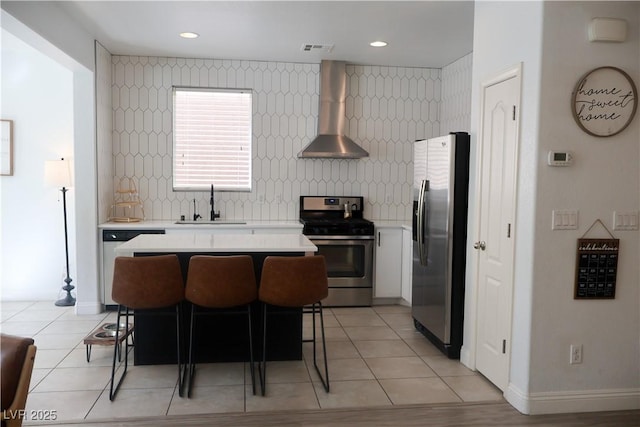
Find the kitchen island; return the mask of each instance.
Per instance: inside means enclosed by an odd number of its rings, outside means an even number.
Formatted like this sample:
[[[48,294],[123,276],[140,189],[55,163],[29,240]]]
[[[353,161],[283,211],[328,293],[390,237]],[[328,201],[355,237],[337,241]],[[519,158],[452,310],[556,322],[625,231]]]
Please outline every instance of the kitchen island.
[[[259,284],[264,259],[269,255],[286,256],[312,256],[318,248],[302,234],[215,234],[188,233],[184,234],[144,234],[122,244],[116,250],[117,256],[151,256],[165,254],[177,254],[181,265],[183,276],[187,280],[189,258],[194,255],[250,255],[253,259],[256,277]],[[195,361],[199,363],[245,361],[248,356],[248,344],[246,315],[203,316],[198,319],[197,328],[194,332],[196,338]],[[175,319],[165,314],[174,312],[169,310],[147,310],[139,312],[134,317],[135,329],[134,364],[139,365],[175,363]],[[281,308],[269,313],[268,360],[298,360],[302,358],[302,313],[300,309]],[[262,307],[257,301],[252,304],[252,324],[254,332],[254,349],[256,357],[261,357],[260,339],[262,328]],[[183,327],[184,351],[188,346],[190,304],[185,302]]]

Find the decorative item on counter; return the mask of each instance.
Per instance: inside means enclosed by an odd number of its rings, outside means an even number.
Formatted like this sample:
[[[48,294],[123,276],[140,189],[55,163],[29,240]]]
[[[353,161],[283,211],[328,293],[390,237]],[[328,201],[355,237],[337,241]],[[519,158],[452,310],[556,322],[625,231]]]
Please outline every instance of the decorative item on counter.
[[[115,197],[114,202],[111,206],[108,220],[112,222],[138,222],[145,219],[143,204],[140,199],[136,184],[133,178],[129,177],[122,177],[115,192]]]

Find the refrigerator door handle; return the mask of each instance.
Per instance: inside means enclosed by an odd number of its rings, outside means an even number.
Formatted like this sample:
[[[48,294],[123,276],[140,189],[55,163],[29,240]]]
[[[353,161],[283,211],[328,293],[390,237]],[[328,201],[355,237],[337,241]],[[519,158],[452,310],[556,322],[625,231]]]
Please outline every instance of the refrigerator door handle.
[[[425,235],[424,244],[424,248],[423,252],[424,256],[424,261],[423,265],[426,266],[428,265],[429,254],[430,232],[430,226],[429,222],[430,218],[430,197],[428,193],[430,189],[430,183],[427,179],[425,186],[424,201],[424,218],[423,222],[424,228],[424,237]]]
[[[422,265],[423,255],[423,244],[424,240],[423,225],[423,212],[424,208],[423,201],[424,189],[425,181],[422,179],[418,196],[417,210],[416,213],[417,218],[416,231],[417,242],[418,252],[418,258],[420,265]]]
[[[425,241],[426,233],[428,225],[428,216],[429,212],[428,207],[428,198],[427,193],[429,190],[429,180],[422,180],[419,197],[418,216],[418,244],[420,265],[426,266],[428,262],[428,241]]]
[[[423,243],[424,247],[422,252],[424,257],[423,263],[424,267],[428,265],[429,253],[429,244],[430,236],[429,232],[430,230],[429,226],[430,212],[430,198],[428,193],[430,189],[430,184],[429,180],[425,180],[425,184],[423,200],[424,205],[423,218]]]

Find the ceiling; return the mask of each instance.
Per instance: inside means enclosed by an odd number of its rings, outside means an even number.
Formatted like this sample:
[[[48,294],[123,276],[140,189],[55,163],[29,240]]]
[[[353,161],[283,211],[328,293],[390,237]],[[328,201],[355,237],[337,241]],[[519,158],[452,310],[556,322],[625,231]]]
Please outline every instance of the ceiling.
[[[84,25],[85,29],[113,54],[148,56],[257,60],[309,63],[319,63],[322,59],[342,60],[355,64],[442,68],[472,51],[474,5],[472,1],[254,1],[66,1],[56,3]],[[334,45],[329,52],[318,49],[306,52],[301,49],[303,44]],[[196,39],[181,39],[178,34],[185,31],[196,32],[201,36]],[[382,48],[369,47],[369,43],[375,40],[385,40],[389,46]]]

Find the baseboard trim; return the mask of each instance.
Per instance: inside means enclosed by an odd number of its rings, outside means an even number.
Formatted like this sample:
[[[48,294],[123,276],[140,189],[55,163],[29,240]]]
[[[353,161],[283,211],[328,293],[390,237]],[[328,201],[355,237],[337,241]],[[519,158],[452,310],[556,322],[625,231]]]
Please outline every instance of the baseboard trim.
[[[523,414],[532,415],[566,413],[591,412],[629,410],[640,410],[640,388],[630,389],[613,389],[559,392],[524,393],[512,384],[510,384],[504,395],[505,399],[516,409]]]
[[[103,312],[104,308],[102,304],[98,303],[78,302],[76,301],[75,311],[77,315],[88,315],[99,314]]]
[[[461,348],[460,357],[460,362],[468,368],[474,370],[475,372],[475,358],[471,351],[463,344]]]
[[[398,297],[373,297],[371,306],[388,305],[396,305],[401,304],[402,299]]]

